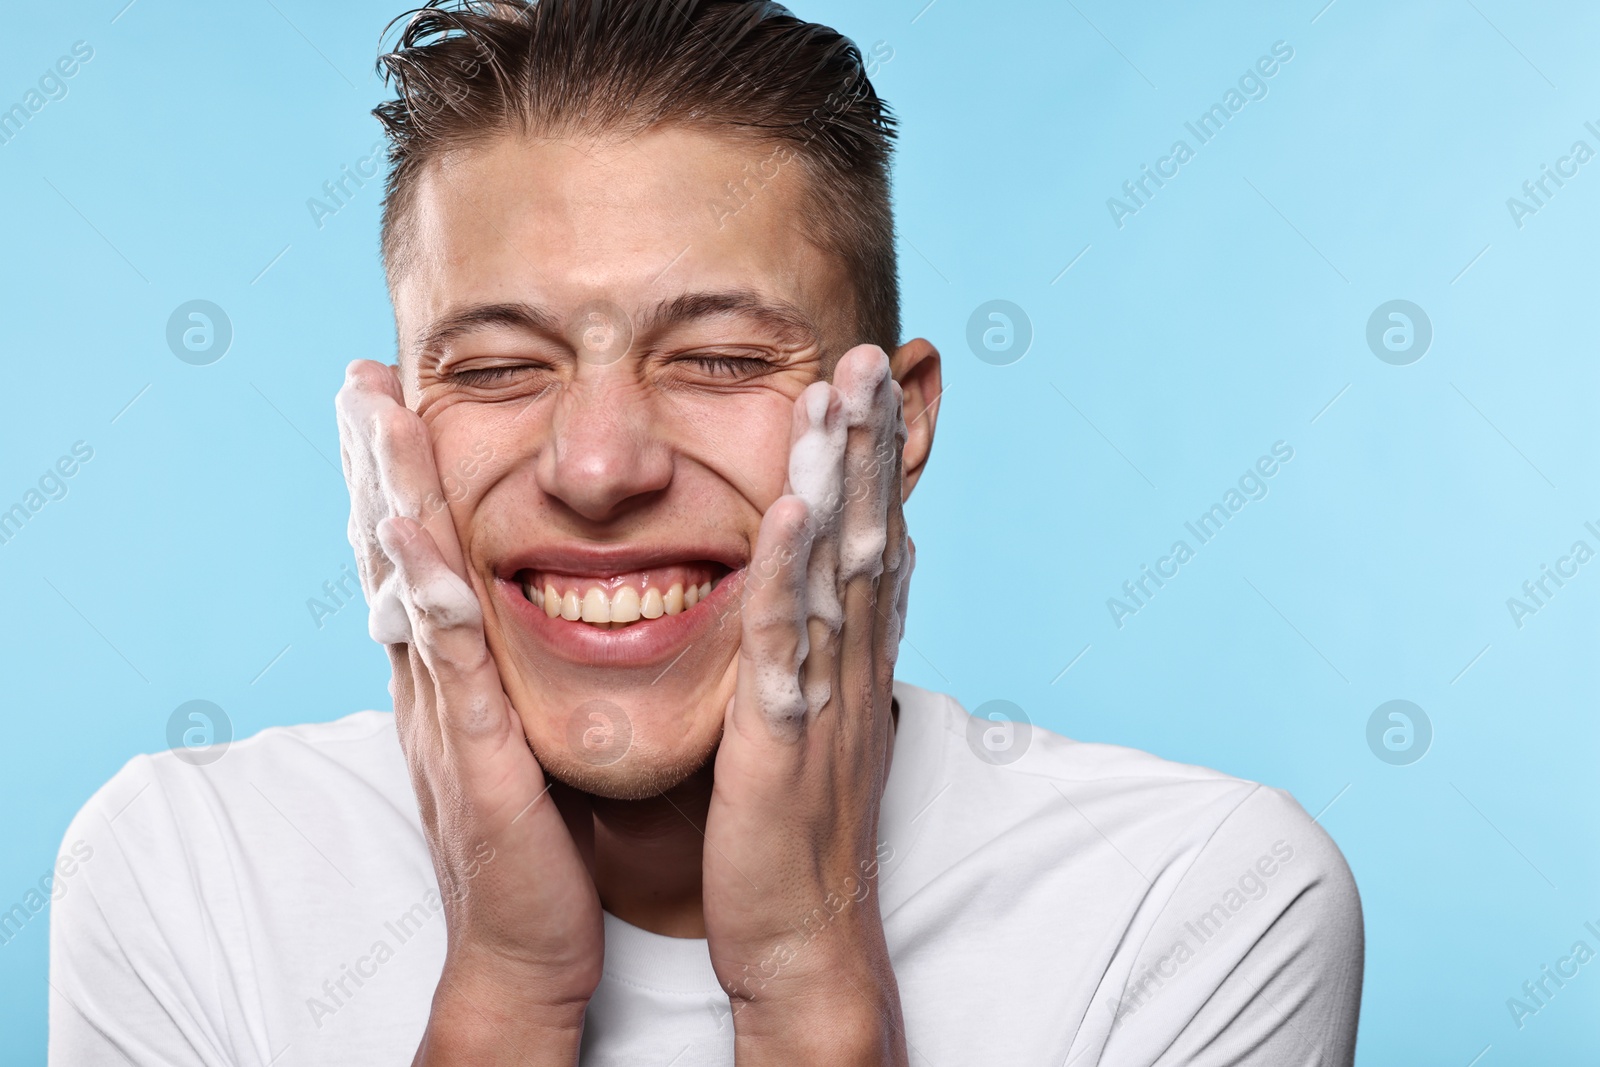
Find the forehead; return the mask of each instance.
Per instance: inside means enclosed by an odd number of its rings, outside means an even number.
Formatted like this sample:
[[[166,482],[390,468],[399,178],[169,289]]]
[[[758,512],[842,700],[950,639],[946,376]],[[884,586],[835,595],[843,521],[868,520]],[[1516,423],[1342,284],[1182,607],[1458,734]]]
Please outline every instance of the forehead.
[[[516,302],[537,304],[557,312],[601,298],[632,312],[688,292],[740,290],[805,309],[825,336],[846,337],[854,314],[843,263],[808,240],[804,166],[790,150],[726,135],[666,126],[623,139],[502,137],[440,156],[422,171],[412,200],[402,264],[393,288],[403,342],[462,304]]]

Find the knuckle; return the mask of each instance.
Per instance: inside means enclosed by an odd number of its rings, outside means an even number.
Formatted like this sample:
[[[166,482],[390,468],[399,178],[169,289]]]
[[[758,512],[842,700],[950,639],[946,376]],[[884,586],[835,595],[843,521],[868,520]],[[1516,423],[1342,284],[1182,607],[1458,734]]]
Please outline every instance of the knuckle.
[[[421,627],[430,632],[439,633],[476,628],[482,624],[482,610],[475,594],[453,573],[447,571],[435,577],[409,584],[408,593]]]
[[[389,384],[393,379],[389,368],[375,361],[363,359],[353,361],[347,366],[344,380],[335,397],[335,406],[337,411],[348,416],[353,414],[375,394],[389,396]]]
[[[875,581],[884,573],[885,565],[884,556],[887,545],[886,531],[879,529],[868,535],[860,535],[852,540],[841,557],[841,577],[849,584],[860,580]]]
[[[843,610],[832,605],[813,606],[808,609],[807,622],[808,629],[813,636],[813,643],[829,654],[837,649],[844,623]]]
[[[415,436],[414,416],[409,410],[396,405],[386,405],[377,409],[371,416],[371,426],[375,437],[380,445],[388,447],[409,443]]]
[[[447,702],[441,713],[441,719],[455,732],[467,735],[480,735],[493,733],[503,724],[504,718],[500,715],[487,695],[480,692],[471,694],[460,700]]]
[[[744,634],[752,652],[764,659],[794,659],[794,650],[798,647],[796,621],[788,612],[782,613],[761,613],[745,620]]]
[[[346,366],[345,387],[356,389],[367,389],[382,388],[392,376],[387,366],[372,359],[355,359]]]

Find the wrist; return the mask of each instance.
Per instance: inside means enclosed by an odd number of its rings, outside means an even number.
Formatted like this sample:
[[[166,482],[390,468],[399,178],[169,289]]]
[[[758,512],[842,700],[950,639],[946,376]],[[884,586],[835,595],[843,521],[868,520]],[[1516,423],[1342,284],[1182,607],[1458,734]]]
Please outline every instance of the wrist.
[[[762,1064],[822,1063],[845,1065],[897,1065],[906,1063],[906,1047],[898,986],[879,930],[878,951],[860,951],[873,938],[837,939],[830,945],[812,943],[791,958],[791,969],[775,973],[770,980],[730,985],[730,1002],[735,1031],[736,1059],[740,1067]],[[826,951],[849,945],[855,951]]]
[[[895,984],[866,986],[858,980],[840,982],[830,989],[805,992],[790,989],[781,997],[766,996],[734,1004],[736,1062],[741,1067],[822,1063],[844,1067],[900,1067],[908,1062],[898,995]]]
[[[570,1067],[576,1063],[588,998],[560,991],[558,984],[541,977],[509,974],[503,970],[447,964],[433,998],[427,1029],[414,1064],[529,1065]]]

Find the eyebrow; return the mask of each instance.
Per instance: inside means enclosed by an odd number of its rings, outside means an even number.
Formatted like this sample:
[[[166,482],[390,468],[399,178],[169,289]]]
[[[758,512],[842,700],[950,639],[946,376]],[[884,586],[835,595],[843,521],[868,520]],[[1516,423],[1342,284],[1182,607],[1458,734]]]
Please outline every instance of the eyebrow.
[[[816,340],[821,334],[812,318],[797,306],[788,302],[767,300],[751,289],[730,290],[688,293],[658,304],[645,321],[645,331],[654,332],[697,319],[722,316],[739,317],[755,321],[785,340]]]
[[[700,319],[726,316],[743,318],[760,324],[785,341],[800,342],[819,339],[820,333],[811,317],[793,303],[766,299],[752,289],[690,292],[657,304],[645,317],[640,334],[657,332]],[[418,338],[417,351],[421,357],[436,356],[453,340],[475,331],[500,328],[555,337],[563,335],[559,320],[544,307],[520,302],[475,305],[452,311],[430,325]]]
[[[431,324],[419,339],[417,350],[420,356],[435,355],[452,340],[469,333],[484,329],[507,328],[526,332],[560,336],[559,324],[554,315],[542,307],[518,302],[470,306],[450,313]]]

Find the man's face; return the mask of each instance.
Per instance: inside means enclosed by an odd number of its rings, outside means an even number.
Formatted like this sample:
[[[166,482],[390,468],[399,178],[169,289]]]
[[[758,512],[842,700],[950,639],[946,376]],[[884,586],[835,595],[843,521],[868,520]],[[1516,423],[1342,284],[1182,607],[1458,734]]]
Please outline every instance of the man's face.
[[[739,595],[764,511],[784,491],[794,401],[857,337],[853,292],[841,263],[807,241],[801,164],[791,157],[759,188],[746,177],[774,172],[771,147],[665,127],[619,143],[510,137],[449,155],[429,169],[416,190],[413,239],[393,292],[406,400],[428,425],[469,577],[484,607],[487,642],[535,753],[552,776],[589,791],[619,797],[650,796],[679,782],[704,763],[716,745],[734,684],[739,640]]]

